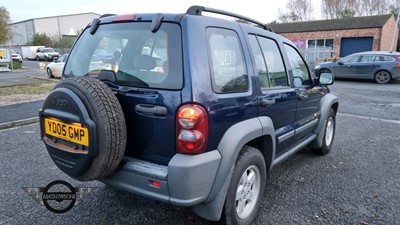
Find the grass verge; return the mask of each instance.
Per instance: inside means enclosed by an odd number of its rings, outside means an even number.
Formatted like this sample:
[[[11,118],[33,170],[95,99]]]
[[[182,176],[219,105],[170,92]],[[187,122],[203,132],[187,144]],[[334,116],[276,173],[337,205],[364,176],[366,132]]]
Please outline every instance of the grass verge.
[[[0,87],[0,96],[5,96],[21,94],[26,95],[34,95],[46,93],[50,92],[57,83],[53,82],[47,82],[45,83],[36,83],[32,84],[16,85],[12,86]]]

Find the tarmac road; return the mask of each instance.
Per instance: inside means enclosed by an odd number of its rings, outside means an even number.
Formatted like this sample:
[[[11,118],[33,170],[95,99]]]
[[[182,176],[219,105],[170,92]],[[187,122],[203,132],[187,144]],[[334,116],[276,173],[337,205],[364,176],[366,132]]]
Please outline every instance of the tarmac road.
[[[364,225],[373,224],[400,224],[400,141],[399,137],[400,123],[400,114],[396,108],[400,103],[399,93],[400,84],[382,85],[366,82],[338,81],[331,88],[340,98],[339,114],[337,116],[337,129],[332,153],[322,157],[314,155],[306,148],[273,169],[267,183],[267,190],[255,224],[360,224]],[[176,207],[166,204],[145,200],[130,194],[104,185],[98,182],[82,183],[73,180],[61,172],[51,160],[40,138],[38,123],[32,125],[0,131],[0,169],[1,173],[0,184],[0,224],[173,224],[213,224],[199,217],[189,209]],[[42,187],[54,180],[64,179],[77,187],[98,187],[97,191],[89,196],[81,203],[65,214],[54,214],[35,202],[21,187]]]

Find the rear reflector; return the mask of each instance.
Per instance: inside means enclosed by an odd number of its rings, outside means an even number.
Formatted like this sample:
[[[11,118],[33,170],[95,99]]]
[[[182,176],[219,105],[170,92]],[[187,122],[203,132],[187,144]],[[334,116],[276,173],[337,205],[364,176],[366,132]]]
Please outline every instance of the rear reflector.
[[[151,185],[155,187],[159,188],[161,185],[160,181],[152,180],[151,181]]]

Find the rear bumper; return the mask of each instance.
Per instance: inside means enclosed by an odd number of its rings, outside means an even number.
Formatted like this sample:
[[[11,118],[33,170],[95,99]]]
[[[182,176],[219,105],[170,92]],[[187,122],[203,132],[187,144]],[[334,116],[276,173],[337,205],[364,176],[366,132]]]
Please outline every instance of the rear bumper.
[[[120,168],[109,176],[100,180],[102,182],[138,195],[184,207],[196,205],[205,201],[208,197],[212,187],[220,164],[221,154],[216,150],[210,152],[193,156],[180,154],[176,154],[171,160],[167,166],[160,165],[141,160],[126,157]],[[152,180],[160,183],[160,187],[153,186]]]

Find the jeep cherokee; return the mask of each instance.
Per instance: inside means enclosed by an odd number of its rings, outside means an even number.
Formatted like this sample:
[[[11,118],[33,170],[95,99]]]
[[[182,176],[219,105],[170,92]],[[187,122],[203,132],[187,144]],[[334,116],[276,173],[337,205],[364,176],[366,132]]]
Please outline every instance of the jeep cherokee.
[[[333,74],[328,70],[318,71],[313,75],[301,55],[292,42],[272,32],[267,25],[240,15],[220,10],[199,6],[192,6],[184,14],[151,14],[105,15],[95,19],[86,27],[73,46],[63,72],[63,79],[48,96],[40,112],[41,136],[54,163],[69,176],[82,181],[97,180],[132,193],[178,206],[191,207],[201,217],[215,221],[222,219],[229,224],[252,224],[263,197],[269,171],[276,165],[307,146],[315,153],[323,155],[331,151],[335,130],[335,116],[338,109],[338,98],[330,92],[327,86],[333,83]],[[103,49],[112,54],[107,69],[92,68],[90,64],[97,49]],[[235,17],[236,21],[204,16],[203,12],[225,15]]]

